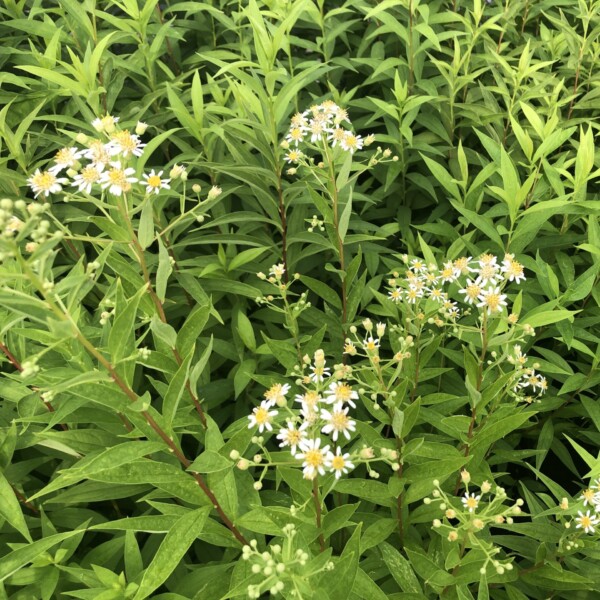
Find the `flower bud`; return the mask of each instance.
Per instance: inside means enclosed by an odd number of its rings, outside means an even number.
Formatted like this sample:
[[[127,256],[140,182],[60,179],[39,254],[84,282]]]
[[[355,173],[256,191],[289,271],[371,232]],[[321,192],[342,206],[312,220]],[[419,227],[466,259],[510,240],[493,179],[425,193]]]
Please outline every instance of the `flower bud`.
[[[135,128],[135,133],[138,135],[143,135],[146,131],[148,127],[148,124],[140,121],[138,121]]]

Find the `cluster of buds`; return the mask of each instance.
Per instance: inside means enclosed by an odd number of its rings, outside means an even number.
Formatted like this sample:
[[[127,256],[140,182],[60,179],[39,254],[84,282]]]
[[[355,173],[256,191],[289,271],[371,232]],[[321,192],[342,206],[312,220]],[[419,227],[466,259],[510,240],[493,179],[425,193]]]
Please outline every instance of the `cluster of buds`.
[[[308,296],[306,292],[302,292],[297,298],[294,302],[290,302],[291,298],[290,289],[294,282],[300,280],[300,274],[295,273],[290,281],[285,281],[285,269],[284,264],[280,263],[272,266],[268,273],[258,272],[257,277],[261,280],[271,284],[275,289],[276,295],[272,294],[266,294],[255,299],[255,302],[260,305],[265,305],[277,312],[291,316],[295,319],[306,309],[310,307],[311,303],[307,299]],[[280,306],[275,302],[280,299],[283,300],[284,306]],[[288,327],[291,327],[291,323],[288,323]]]
[[[37,358],[33,358],[28,360],[23,361],[21,365],[22,369],[20,373],[21,378],[25,379],[30,377],[36,374],[40,371],[40,367],[37,363]]]
[[[316,228],[317,229],[321,231],[325,230],[324,226],[324,222],[323,220],[318,218],[317,215],[313,215],[311,219],[306,221],[309,223],[308,232],[314,232]]]
[[[266,593],[275,596],[280,594],[285,590],[291,596],[295,596],[295,591],[306,586],[306,579],[325,571],[331,571],[334,567],[333,562],[329,561],[314,569],[307,571],[307,566],[310,556],[304,549],[297,547],[297,531],[295,525],[291,523],[282,527],[282,544],[273,544],[263,552],[259,551],[257,541],[253,540],[242,548],[242,559],[251,563],[250,569],[255,579],[260,581],[249,584],[247,588],[247,598],[256,600]]]
[[[472,491],[470,474],[464,469],[461,474],[461,480],[465,487],[465,492],[458,502],[456,497],[450,495],[441,488],[439,481],[434,480],[432,495],[423,499],[426,505],[437,503],[441,515],[432,522],[433,528],[451,542],[458,542],[465,546],[478,549],[485,558],[480,571],[485,574],[490,564],[499,575],[511,570],[513,566],[509,559],[497,559],[501,549],[485,540],[486,535],[478,535],[489,526],[513,523],[513,518],[521,514],[524,501],[520,498],[510,505],[506,503],[508,499],[504,488],[492,485],[489,481],[482,482],[477,491]]]

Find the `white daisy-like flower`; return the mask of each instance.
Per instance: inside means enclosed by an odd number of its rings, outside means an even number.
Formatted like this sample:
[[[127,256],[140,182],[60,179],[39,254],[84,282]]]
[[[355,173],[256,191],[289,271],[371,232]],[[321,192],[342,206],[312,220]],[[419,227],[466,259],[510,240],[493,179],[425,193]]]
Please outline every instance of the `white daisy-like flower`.
[[[478,300],[483,290],[480,284],[475,281],[470,280],[472,279],[468,279],[464,288],[459,290],[459,293],[465,295],[465,302],[468,304],[473,304],[477,300]]]
[[[397,287],[392,290],[388,293],[389,297],[393,302],[397,303],[401,301],[403,296],[403,291],[401,288]]]
[[[589,489],[584,490],[579,498],[579,499],[584,501],[583,502],[584,507],[588,505],[588,504],[593,505],[594,503],[594,499],[596,494],[593,490],[588,488]]]
[[[291,127],[293,128],[297,128],[301,129],[306,127],[308,123],[307,119],[306,118],[306,114],[300,113],[296,113],[291,119]]]
[[[29,186],[35,194],[35,198],[42,193],[46,197],[48,197],[50,193],[54,194],[62,191],[62,185],[69,181],[65,178],[57,178],[56,175],[48,171],[42,171],[38,168],[32,176],[27,180]]]
[[[54,160],[55,164],[47,170],[55,175],[64,169],[74,167],[83,153],[74,147],[66,147],[59,150],[55,156]]]
[[[323,136],[327,134],[326,122],[316,118],[310,121],[308,125],[308,133],[310,133],[310,141],[313,143],[323,140]]]
[[[448,283],[455,281],[459,277],[460,273],[451,261],[447,261],[449,262],[444,263],[439,275],[443,282]]]
[[[304,128],[298,127],[292,127],[287,134],[286,139],[291,143],[295,143],[296,147],[297,147],[299,143],[304,141],[305,134],[304,132]]]
[[[363,348],[368,352],[376,352],[380,345],[380,341],[378,338],[368,337],[361,343],[363,344]]]
[[[287,163],[298,163],[299,160],[304,156],[302,152],[300,150],[296,149],[290,149],[284,158]]]
[[[285,384],[275,383],[264,393],[265,401],[270,407],[276,405],[274,404],[280,405],[285,402],[285,395],[289,392],[290,388],[290,384]]]
[[[477,280],[480,285],[495,284],[500,282],[503,278],[500,272],[499,264],[497,266],[497,259],[495,256],[488,254],[483,254],[479,260],[479,266]]]
[[[348,417],[349,407],[345,407],[345,409],[341,403],[335,405],[331,412],[325,409],[321,409],[321,418],[327,423],[322,427],[321,432],[326,434],[330,434],[334,442],[337,440],[340,433],[344,435],[349,440],[352,432],[354,432],[356,428],[356,422]]]
[[[146,193],[149,194],[153,193],[158,195],[161,189],[170,189],[170,184],[169,186],[170,179],[162,179],[161,177],[163,173],[162,169],[157,174],[153,168],[149,174],[143,174],[143,180],[141,183],[146,186]]]
[[[340,447],[336,447],[336,452],[331,458],[331,472],[334,472],[336,479],[340,478],[342,474],[347,474],[350,470],[354,468],[353,464],[350,460],[350,456],[348,453],[342,454],[342,451]]]
[[[589,509],[584,515],[581,511],[577,511],[579,516],[575,518],[576,524],[576,528],[582,528],[585,533],[595,533],[595,528],[600,522],[600,518],[596,515],[591,515]]]
[[[472,272],[476,272],[478,270],[470,265],[474,259],[471,257],[461,257],[456,259],[453,264],[455,268],[461,275],[465,275]]]
[[[309,369],[313,372],[309,375],[310,380],[316,383],[321,383],[327,378],[331,376],[330,369],[324,366],[320,366],[318,367],[311,365]]]
[[[440,302],[444,302],[446,298],[445,293],[439,288],[431,288],[428,293],[428,298],[435,301]]]
[[[319,394],[319,393],[313,390],[309,390],[304,394],[295,396],[295,402],[300,402],[302,409],[308,412],[317,412],[319,403],[324,400]]]
[[[91,195],[92,185],[99,183],[104,166],[102,164],[95,166],[91,164],[85,167],[73,177],[72,186],[76,186],[80,192],[85,192]]]
[[[104,167],[110,162],[111,158],[109,151],[108,145],[100,140],[92,140],[89,144],[87,149],[82,151],[82,156],[89,160],[93,166],[100,167]]]
[[[477,509],[481,496],[479,495],[465,493],[465,494],[461,501],[464,507],[468,509],[471,514]]]
[[[310,423],[304,422],[297,428],[291,420],[287,420],[287,428],[282,428],[276,437],[282,442],[278,445],[281,448],[289,446],[291,454],[295,455],[298,444],[299,446],[306,438],[306,430]]]
[[[308,439],[301,442],[300,447],[301,452],[294,457],[302,461],[303,471],[305,479],[314,479],[318,474],[325,475],[325,469],[330,467],[333,455],[329,450],[329,444],[320,449],[321,441],[320,437],[315,439]]]
[[[330,384],[329,388],[324,392],[325,396],[325,402],[328,404],[347,404],[353,408],[356,408],[354,401],[360,399],[357,391],[353,390],[351,386],[345,382],[338,381]]]
[[[518,283],[525,280],[524,269],[523,265],[518,262],[514,259],[514,255],[508,253],[502,263],[501,271],[509,281],[514,281]]]
[[[410,304],[415,304],[417,300],[424,296],[424,289],[410,284],[409,288],[404,291],[404,297],[406,301]]]
[[[364,142],[360,135],[356,135],[351,132],[346,132],[346,133],[340,143],[341,148],[345,151],[349,151],[352,155],[356,150],[362,149]]]
[[[410,261],[410,268],[416,273],[422,273],[426,271],[427,267],[426,262],[418,258],[416,258]]]
[[[137,178],[131,176],[135,173],[135,168],[122,168],[120,161],[110,162],[110,168],[107,170],[102,172],[100,182],[102,189],[108,189],[111,194],[118,196],[131,190],[131,184],[137,182]]]
[[[489,315],[495,312],[502,312],[503,308],[507,306],[506,295],[502,294],[499,287],[490,286],[487,290],[483,290],[478,297],[480,301],[477,305],[478,308],[486,308]]]
[[[339,127],[335,127],[330,132],[327,139],[332,142],[332,147],[336,147],[336,146],[341,144],[347,132],[345,129]]]
[[[268,410],[272,407],[267,401],[263,401],[259,406],[254,408],[252,414],[248,416],[250,422],[248,428],[258,427],[259,433],[262,433],[265,429],[269,431],[273,431],[272,422],[273,418],[279,413],[275,410]]]
[[[127,130],[124,130],[113,133],[111,136],[110,142],[107,144],[107,148],[111,156],[121,155],[126,158],[132,155],[138,157],[142,156],[144,147],[147,145],[141,142],[141,140],[138,135],[132,134]]]

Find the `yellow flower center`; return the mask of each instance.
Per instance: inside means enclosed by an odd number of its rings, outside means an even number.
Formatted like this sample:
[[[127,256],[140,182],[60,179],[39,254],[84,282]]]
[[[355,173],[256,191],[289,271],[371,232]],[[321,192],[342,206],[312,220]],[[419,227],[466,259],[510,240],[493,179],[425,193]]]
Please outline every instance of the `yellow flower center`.
[[[296,430],[288,430],[287,435],[287,441],[288,441],[290,445],[296,445],[300,442],[302,437],[300,431]]]
[[[303,133],[301,129],[296,127],[297,128],[292,128],[289,134],[290,138],[295,141],[301,141],[303,138]]]
[[[115,133],[112,137],[112,139],[118,142],[125,154],[134,151],[137,147],[137,142],[130,133],[130,132],[125,130]]]
[[[157,175],[152,175],[147,178],[147,183],[149,187],[156,188],[160,188],[161,186],[161,178]]]
[[[318,467],[323,464],[324,461],[322,453],[320,450],[307,450],[304,456],[304,459],[307,464],[312,467]]]
[[[55,157],[55,162],[60,164],[64,164],[71,165],[74,161],[74,153],[72,149],[67,148],[63,148],[58,151]]]
[[[348,427],[349,419],[347,415],[344,412],[338,411],[333,413],[331,420],[331,424],[337,431],[344,430]]]
[[[336,470],[341,470],[345,467],[345,462],[344,458],[340,455],[336,455],[332,460],[332,467]]]
[[[314,407],[318,404],[319,397],[318,393],[314,391],[308,391],[304,396],[304,402],[310,407]]]
[[[47,171],[44,171],[34,176],[32,180],[33,185],[38,187],[43,190],[50,190],[56,181],[56,177],[52,174]]]
[[[466,502],[466,506],[470,509],[474,509],[477,508],[478,504],[478,502],[475,498],[471,497],[469,497]]]
[[[270,417],[268,409],[263,407],[259,407],[255,412],[255,419],[258,425],[263,425],[267,423],[270,422]]]
[[[485,264],[480,270],[480,275],[482,279],[492,279],[496,274],[497,270],[495,266],[491,264]]]
[[[500,310],[500,295],[495,293],[490,293],[492,294],[487,295],[485,299],[486,304],[492,311],[496,311]]]
[[[466,294],[469,299],[473,300],[477,299],[477,298],[481,292],[481,287],[475,284],[471,284],[466,287]]]
[[[86,166],[81,172],[81,176],[84,182],[89,183],[94,183],[98,181],[100,177],[99,171],[95,168],[91,166]]]
[[[580,523],[583,528],[588,528],[592,526],[592,522],[590,517],[585,515],[581,517],[580,518]]]

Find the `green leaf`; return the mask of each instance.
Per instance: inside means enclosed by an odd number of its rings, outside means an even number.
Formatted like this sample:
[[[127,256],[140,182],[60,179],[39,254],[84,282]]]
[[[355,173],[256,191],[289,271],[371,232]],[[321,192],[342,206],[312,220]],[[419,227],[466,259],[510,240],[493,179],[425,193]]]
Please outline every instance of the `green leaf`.
[[[5,519],[8,523],[29,541],[33,541],[30,534],[22,512],[20,504],[10,484],[6,479],[3,473],[0,471],[0,516]]]
[[[159,252],[159,262],[156,277],[156,294],[161,302],[164,303],[165,299],[168,279],[173,270],[169,254],[160,237],[158,238]]]
[[[127,301],[125,307],[118,312],[115,318],[109,337],[108,344],[111,354],[112,363],[117,363],[122,359],[129,356],[133,353],[135,346],[135,342],[133,334],[135,322],[138,306],[142,297],[147,292],[147,285],[143,285],[134,296]]]
[[[392,576],[403,592],[414,593],[423,593],[418,580],[408,560],[395,548],[386,542],[379,545],[383,560],[387,566]]]
[[[182,516],[167,534],[154,555],[152,561],[146,570],[136,594],[133,600],[142,600],[148,597],[165,582],[180,563],[192,544],[198,537],[202,531],[210,511],[210,506],[191,511]]]
[[[193,345],[188,354],[182,362],[179,368],[169,383],[169,386],[163,400],[163,416],[168,427],[171,427],[175,418],[180,401],[185,389],[188,378],[190,368],[190,364],[194,353]]]
[[[186,356],[194,345],[197,339],[202,332],[211,315],[211,307],[206,305],[198,305],[191,312],[177,334],[176,347],[181,356]]]
[[[153,203],[148,199],[145,203],[141,211],[138,232],[138,239],[140,246],[144,249],[151,245],[154,239]]]
[[[218,453],[210,450],[206,450],[199,456],[198,456],[188,468],[189,471],[200,473],[210,473],[222,471],[231,468],[233,465],[232,461],[222,456]]]

